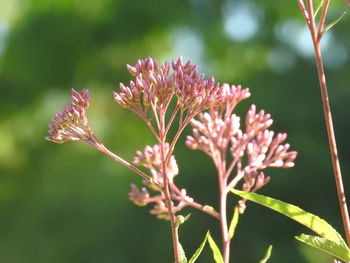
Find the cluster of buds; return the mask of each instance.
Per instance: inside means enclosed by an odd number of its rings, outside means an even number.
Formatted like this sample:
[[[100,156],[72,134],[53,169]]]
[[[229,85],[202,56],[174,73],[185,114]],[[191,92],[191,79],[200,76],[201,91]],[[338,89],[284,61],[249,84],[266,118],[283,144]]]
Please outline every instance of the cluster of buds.
[[[254,192],[267,184],[271,180],[261,170],[270,167],[278,167],[289,168],[294,166],[294,160],[298,153],[294,151],[289,151],[290,145],[284,142],[288,135],[284,133],[278,133],[277,135],[272,131],[268,129],[273,123],[270,114],[266,114],[263,110],[257,113],[254,105],[251,106],[246,116],[245,123],[245,129],[241,128],[240,118],[231,112],[240,99],[228,99],[221,110],[218,108],[212,108],[206,113],[199,114],[198,120],[193,119],[191,122],[193,128],[192,135],[187,137],[186,143],[189,148],[201,150],[211,157],[218,170],[218,175],[222,177],[227,183],[226,187],[235,187],[239,181],[243,180],[242,190]],[[221,166],[226,161],[228,151],[232,157],[232,164],[228,167]],[[238,89],[238,98],[244,98],[248,96],[249,92]],[[235,170],[233,178],[229,175]]]
[[[159,145],[155,145],[152,147],[146,146],[143,152],[137,151],[133,161],[134,164],[142,166],[148,169],[151,175],[152,181],[159,186],[164,187],[164,181],[163,174],[164,176],[163,167],[163,162],[161,153]],[[173,180],[176,175],[178,175],[179,170],[174,155],[171,155],[168,163],[166,169],[166,173],[169,183],[173,183]],[[169,151],[169,145],[167,142],[165,145],[165,155],[167,155]]]
[[[148,169],[151,175],[151,181],[145,180],[143,182],[146,187],[139,188],[133,184],[131,186],[131,191],[129,194],[129,199],[137,205],[142,206],[152,203],[154,203],[153,207],[150,211],[150,213],[156,215],[157,218],[169,220],[169,212],[166,206],[164,193],[162,191],[162,187],[164,187],[163,161],[159,144],[152,147],[146,146],[143,152],[137,151],[133,161],[134,164],[142,166]],[[175,157],[171,155],[166,169],[167,169],[166,173],[170,187],[171,197],[173,201],[176,201],[172,208],[173,213],[175,213],[187,206],[185,201],[189,202],[193,200],[189,197],[184,189],[180,190],[175,186],[173,179],[179,172]],[[159,193],[155,196],[151,197],[147,189],[148,188]],[[169,153],[169,144],[165,143],[165,154]]]
[[[63,143],[67,141],[83,141],[89,144],[93,145],[97,143],[97,140],[89,126],[86,114],[86,110],[89,106],[90,97],[87,89],[83,89],[80,93],[72,88],[71,95],[71,102],[69,106],[60,111],[53,117],[49,126],[49,132],[50,136],[45,137],[45,139],[56,143]]]
[[[136,79],[130,82],[128,86],[120,83],[120,92],[114,92],[114,97],[116,102],[123,107],[132,111],[144,119],[150,106],[155,111],[159,111],[159,109],[166,109],[174,95],[177,99],[177,104],[181,109],[182,112],[186,111],[193,116],[204,109],[222,102],[219,99],[221,98],[220,93],[222,89],[219,84],[215,83],[214,78],[206,80],[204,74],[198,74],[198,70],[196,65],[192,65],[190,61],[184,64],[181,58],[171,63],[167,62],[161,65],[154,59],[149,57],[140,61],[134,66],[127,65],[129,71]]]
[[[49,135],[45,138],[56,143],[63,143],[70,140],[75,141],[83,141],[95,147],[138,173],[145,178],[144,183],[147,188],[143,188],[132,185],[129,198],[138,205],[155,204],[151,212],[161,218],[169,218],[169,206],[174,214],[184,207],[190,205],[216,217],[217,213],[212,209],[197,203],[188,195],[184,189],[179,189],[174,183],[174,178],[179,172],[175,158],[172,154],[169,144],[165,143],[167,132],[179,109],[181,114],[177,139],[185,126],[191,121],[193,131],[191,136],[187,136],[186,143],[189,148],[203,151],[212,158],[225,185],[226,189],[233,187],[242,181],[242,190],[254,192],[268,183],[270,178],[265,176],[262,170],[268,167],[293,167],[297,152],[289,151],[290,145],[284,142],[288,136],[284,133],[276,134],[269,129],[273,122],[270,115],[263,111],[257,112],[254,104],[248,111],[243,129],[239,117],[233,113],[237,103],[251,96],[248,88],[215,83],[214,78],[205,79],[204,74],[198,74],[197,66],[189,62],[183,63],[181,58],[170,63],[166,62],[161,65],[155,60],[149,57],[140,61],[134,66],[127,66],[130,73],[135,77],[135,81],[130,81],[129,85],[120,84],[120,92],[114,92],[114,99],[119,105],[132,111],[141,117],[148,124],[158,140],[159,144],[152,147],[148,146],[142,152],[138,150],[133,164],[142,166],[150,171],[148,176],[131,164],[111,152],[98,141],[88,124],[86,113],[90,100],[88,90],[83,89],[80,93],[72,89],[71,104],[55,115],[49,125]],[[169,124],[165,126],[166,112],[173,98],[176,98],[176,108]],[[158,128],[158,134],[149,122],[148,111],[149,107],[153,112]],[[152,198],[147,189],[148,188],[160,193]],[[226,166],[228,153],[233,158],[230,165]],[[187,112],[183,122],[183,112]],[[209,108],[208,112],[200,112]],[[169,197],[173,203],[169,204]],[[198,119],[193,118],[198,114]],[[163,189],[169,189],[169,193]],[[172,148],[175,143],[172,141]]]

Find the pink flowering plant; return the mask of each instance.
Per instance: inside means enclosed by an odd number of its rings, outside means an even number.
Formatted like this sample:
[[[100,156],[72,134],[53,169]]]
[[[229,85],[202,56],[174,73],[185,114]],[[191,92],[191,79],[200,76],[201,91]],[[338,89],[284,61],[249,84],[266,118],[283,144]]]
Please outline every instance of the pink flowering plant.
[[[127,85],[120,83],[120,90],[114,92],[114,100],[121,106],[133,112],[142,119],[154,135],[156,142],[155,146],[146,146],[144,150],[137,151],[132,163],[111,152],[95,135],[88,122],[86,111],[89,105],[89,94],[86,88],[79,92],[73,89],[70,105],[55,115],[49,126],[49,136],[45,138],[58,144],[70,141],[81,141],[110,156],[142,176],[144,187],[140,188],[132,183],[129,198],[136,204],[141,206],[152,204],[150,212],[160,219],[169,220],[171,227],[175,262],[184,262],[183,251],[179,241],[178,227],[186,218],[180,213],[183,208],[189,206],[200,210],[217,219],[221,230],[222,246],[220,257],[227,263],[230,256],[230,242],[233,236],[234,225],[228,225],[232,220],[231,216],[236,217],[244,212],[247,199],[243,198],[237,203],[234,215],[227,215],[227,197],[232,188],[239,188],[246,192],[255,192],[270,182],[270,177],[265,175],[263,171],[267,167],[292,168],[298,152],[290,150],[290,145],[286,143],[287,133],[276,133],[270,129],[273,122],[270,115],[263,110],[257,111],[256,106],[252,105],[243,120],[234,113],[237,104],[251,96],[249,89],[238,86],[216,83],[213,77],[206,79],[191,62],[183,63],[181,58],[171,63],[166,62],[160,65],[156,60],[149,57],[140,61],[134,66],[126,66],[135,79]],[[186,144],[190,149],[204,151],[216,166],[220,204],[218,208],[196,202],[188,190],[176,185],[175,178],[180,172],[174,154],[175,145],[187,125],[193,126],[192,133],[186,137]],[[174,137],[169,136],[169,129],[175,129]],[[146,172],[136,167],[142,166]]]
[[[85,89],[78,91],[72,89],[71,104],[55,115],[49,125],[49,135],[45,139],[57,143],[63,143],[69,141],[81,141],[108,155],[141,176],[143,187],[132,184],[129,199],[139,206],[151,205],[150,214],[170,222],[175,263],[195,263],[207,241],[212,251],[216,263],[229,263],[231,243],[240,215],[244,213],[248,200],[258,203],[285,215],[300,223],[315,232],[317,236],[302,234],[295,239],[325,252],[336,258],[333,262],[350,262],[350,249],[339,233],[324,220],[293,205],[255,193],[271,181],[269,176],[265,174],[265,168],[293,168],[297,154],[286,141],[287,133],[276,133],[271,129],[273,122],[270,114],[251,105],[245,116],[241,117],[236,114],[236,106],[251,96],[249,89],[237,85],[221,84],[215,81],[213,77],[207,79],[204,74],[199,74],[197,66],[189,61],[185,63],[181,59],[161,64],[149,57],[138,61],[136,65],[126,67],[134,79],[127,84],[120,83],[119,90],[113,92],[115,102],[120,106],[136,114],[146,125],[154,135],[155,145],[136,151],[136,155],[131,162],[112,152],[97,138],[89,124],[86,111],[89,106],[89,92]],[[181,173],[173,152],[186,126],[192,126],[191,134],[187,135],[185,143],[190,149],[204,152],[212,161],[216,170],[219,206],[215,207],[197,202],[190,192],[190,186],[183,187],[176,184],[176,177]],[[312,0],[307,0],[306,6],[303,0],[298,0],[303,16],[307,23],[313,40],[327,127],[338,194],[347,241],[350,242],[350,224],[337,154],[320,47],[320,41],[324,33],[335,24],[338,20],[324,28],[325,21],[330,0],[321,1],[315,12]],[[190,217],[181,214],[184,207],[197,209],[216,219],[221,233],[221,241],[219,247],[208,231],[199,247],[188,261],[180,242],[178,227]],[[234,194],[240,198],[235,204],[227,205],[228,194]],[[269,246],[265,256],[260,262],[267,262],[273,246]],[[317,14],[319,10],[321,14],[317,23]]]

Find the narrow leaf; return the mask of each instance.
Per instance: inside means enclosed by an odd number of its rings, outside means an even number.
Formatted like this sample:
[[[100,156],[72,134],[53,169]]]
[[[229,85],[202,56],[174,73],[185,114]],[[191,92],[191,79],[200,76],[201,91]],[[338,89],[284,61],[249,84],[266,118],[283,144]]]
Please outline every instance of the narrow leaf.
[[[267,207],[280,213],[294,220],[312,230],[319,235],[342,246],[346,245],[340,234],[330,225],[324,220],[313,214],[309,213],[298,207],[294,205],[283,202],[279,200],[268,197],[254,193],[249,193],[233,189],[230,189],[233,193],[252,201]]]
[[[319,11],[322,7],[324,3],[324,0],[320,0],[315,12],[314,13],[314,17],[316,17]]]
[[[239,217],[239,212],[237,207],[235,207],[233,215],[229,228],[229,235],[230,239],[232,239],[234,235],[235,230],[238,223]]]
[[[259,263],[266,263],[270,257],[271,255],[272,249],[272,245],[269,245],[269,246],[264,257]]]
[[[331,23],[325,28],[324,32],[328,31],[330,29],[340,21],[347,13],[346,10],[340,17]]]
[[[191,258],[188,263],[194,263],[197,259],[201,253],[207,241],[208,237],[209,231],[208,231],[199,247],[195,252]]]
[[[350,261],[350,250],[346,246],[340,245],[328,239],[317,236],[312,236],[304,234],[299,235],[301,236],[296,236],[295,238],[300,241],[304,243],[314,247],[327,253],[341,260],[346,262]]]
[[[179,252],[178,251],[180,263],[187,263],[187,259],[183,248],[181,244],[179,243],[181,242],[178,242],[178,246]]]
[[[209,232],[208,231],[207,237],[208,235],[208,241],[210,246],[213,253],[213,256],[216,263],[224,263],[224,261],[221,253],[218,247],[215,242],[211,236]]]
[[[186,215],[184,219],[184,221],[186,221],[190,218],[191,214],[192,213],[190,213]]]

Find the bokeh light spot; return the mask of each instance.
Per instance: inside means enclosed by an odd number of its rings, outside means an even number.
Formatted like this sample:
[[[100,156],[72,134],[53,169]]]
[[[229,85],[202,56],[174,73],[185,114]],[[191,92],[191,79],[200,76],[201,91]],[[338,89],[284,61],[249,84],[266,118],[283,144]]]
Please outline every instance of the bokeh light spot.
[[[284,73],[292,69],[296,62],[296,58],[293,52],[289,51],[287,48],[281,47],[275,47],[277,48],[273,48],[267,56],[267,63],[268,65],[271,69],[272,70],[277,73]]]
[[[257,6],[249,2],[242,2],[233,4],[230,0],[223,6],[224,26],[224,30],[227,36],[231,39],[235,41],[243,42],[249,40],[258,33],[259,27],[261,23],[262,13],[261,9]]]

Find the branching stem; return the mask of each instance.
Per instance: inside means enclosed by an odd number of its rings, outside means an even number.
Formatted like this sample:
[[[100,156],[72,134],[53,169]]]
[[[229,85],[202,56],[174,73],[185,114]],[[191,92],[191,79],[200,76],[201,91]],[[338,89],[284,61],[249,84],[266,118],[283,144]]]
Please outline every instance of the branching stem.
[[[314,49],[320,87],[325,118],[329,144],[330,148],[335,179],[339,203],[347,241],[348,245],[350,245],[350,225],[349,214],[346,202],[345,192],[341,172],[337,150],[336,142],[329,99],[327,88],[326,79],[321,51],[320,42],[324,32],[323,29],[327,13],[330,0],[325,1],[319,23],[318,28],[316,26],[313,8],[313,0],[308,0],[307,9],[302,0],[297,0],[309,28],[313,42]]]
[[[162,108],[160,108],[159,116],[160,116],[159,120],[160,128],[159,132],[160,136],[160,148],[162,161],[163,183],[164,181],[163,192],[165,199],[165,203],[169,214],[172,233],[173,247],[175,263],[180,263],[179,252],[179,243],[178,226],[176,220],[176,216],[173,210],[173,206],[169,186],[169,179],[167,173],[167,168],[169,160],[167,157],[166,148],[166,139],[167,131],[166,133],[165,114],[165,110]]]

